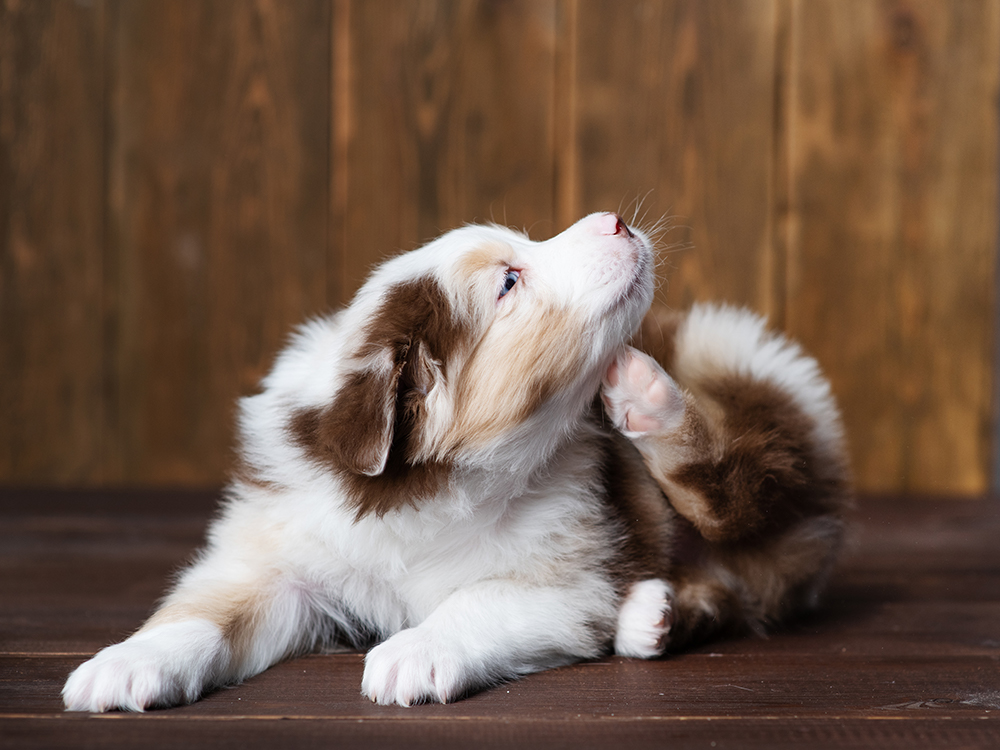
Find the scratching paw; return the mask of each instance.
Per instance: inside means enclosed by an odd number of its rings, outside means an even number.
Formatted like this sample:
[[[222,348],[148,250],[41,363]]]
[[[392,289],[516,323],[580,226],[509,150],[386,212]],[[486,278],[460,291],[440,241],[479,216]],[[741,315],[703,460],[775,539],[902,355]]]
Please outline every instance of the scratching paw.
[[[647,579],[633,584],[620,609],[615,640],[615,654],[622,656],[641,658],[654,658],[663,654],[669,642],[669,634],[673,621],[673,610],[672,606],[673,588],[661,579]]]
[[[617,428],[629,437],[635,437],[650,433],[662,433],[674,429],[680,424],[685,410],[684,397],[677,383],[649,356],[631,347],[626,347],[610,366],[605,376],[602,395],[608,413]]]

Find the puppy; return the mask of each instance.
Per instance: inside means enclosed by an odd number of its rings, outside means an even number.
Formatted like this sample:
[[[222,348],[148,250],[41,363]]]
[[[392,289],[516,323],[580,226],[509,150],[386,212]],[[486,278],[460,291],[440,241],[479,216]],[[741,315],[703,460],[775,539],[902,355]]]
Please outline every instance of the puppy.
[[[504,679],[608,653],[647,658],[723,628],[741,628],[774,620],[815,596],[836,550],[846,489],[839,423],[829,390],[810,359],[742,313],[704,308],[680,319],[648,319],[639,337],[654,359],[624,346],[640,325],[653,292],[653,259],[648,238],[608,213],[589,216],[545,243],[496,226],[466,226],[379,266],[347,309],[303,327],[264,380],[262,392],[240,403],[241,460],[204,549],[151,617],[132,637],[99,653],[72,673],[62,693],[68,710],[138,710],[191,702],[212,688],[244,679],[283,659],[337,641],[367,648],[361,692],[380,704],[444,703]],[[604,404],[595,398],[605,379]]]

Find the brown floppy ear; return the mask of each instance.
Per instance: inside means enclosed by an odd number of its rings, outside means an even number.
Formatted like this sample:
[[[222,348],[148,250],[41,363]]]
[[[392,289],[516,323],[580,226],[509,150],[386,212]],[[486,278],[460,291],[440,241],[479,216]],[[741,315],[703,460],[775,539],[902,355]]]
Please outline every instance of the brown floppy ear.
[[[408,355],[398,387],[403,400],[404,415],[409,427],[419,420],[424,407],[424,399],[443,379],[439,364],[434,359],[427,345],[421,340],[417,340],[408,350]]]
[[[334,402],[332,410],[338,412],[337,422],[339,463],[344,469],[368,476],[377,476],[384,471],[393,440],[396,417],[396,401],[401,367],[397,365],[391,369],[361,371],[350,376]]]
[[[312,457],[346,471],[367,476],[377,476],[384,471],[393,440],[396,418],[397,389],[403,367],[402,358],[387,350],[385,366],[366,368],[349,374],[329,407],[300,412],[293,421],[292,430],[299,443],[307,449]]]
[[[419,432],[428,408],[427,397],[443,379],[440,363],[457,344],[460,337],[448,299],[435,280],[426,278],[395,286],[387,291],[382,306],[358,336],[360,340],[354,352],[355,361],[364,363],[361,368],[347,374],[332,402],[327,406],[301,410],[294,415],[288,426],[292,437],[312,459],[340,471],[368,477],[396,475],[419,462],[418,450]]]

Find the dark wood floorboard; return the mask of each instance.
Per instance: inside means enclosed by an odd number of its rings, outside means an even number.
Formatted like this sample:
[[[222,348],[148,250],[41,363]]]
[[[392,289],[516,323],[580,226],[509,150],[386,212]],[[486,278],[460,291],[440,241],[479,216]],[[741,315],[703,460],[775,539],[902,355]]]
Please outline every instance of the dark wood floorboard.
[[[770,637],[727,640],[656,662],[611,658],[534,675],[447,706],[431,705],[405,709],[374,706],[359,695],[363,655],[348,652],[311,655],[282,664],[234,688],[218,691],[192,706],[138,715],[85,716],[62,713],[59,692],[67,674],[97,649],[126,635],[146,617],[171,573],[197,548],[216,499],[210,492],[69,492],[0,490],[0,747],[242,747],[488,747],[782,747],[1000,748],[1000,506],[994,501],[864,498],[859,504],[852,541],[821,611]]]

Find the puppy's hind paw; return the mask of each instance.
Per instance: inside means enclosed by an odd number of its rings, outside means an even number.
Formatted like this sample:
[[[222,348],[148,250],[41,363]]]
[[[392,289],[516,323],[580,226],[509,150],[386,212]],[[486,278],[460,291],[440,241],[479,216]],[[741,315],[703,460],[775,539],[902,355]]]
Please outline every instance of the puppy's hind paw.
[[[649,356],[631,347],[626,347],[610,366],[605,377],[602,392],[602,397],[608,413],[617,428],[627,436],[636,437],[649,433],[660,433],[672,431],[681,423],[685,410],[684,396],[676,382]]]
[[[669,642],[669,634],[673,621],[673,610],[672,606],[673,588],[662,579],[647,579],[633,584],[620,609],[615,640],[615,654],[622,656],[641,658],[655,658],[663,654]]]

